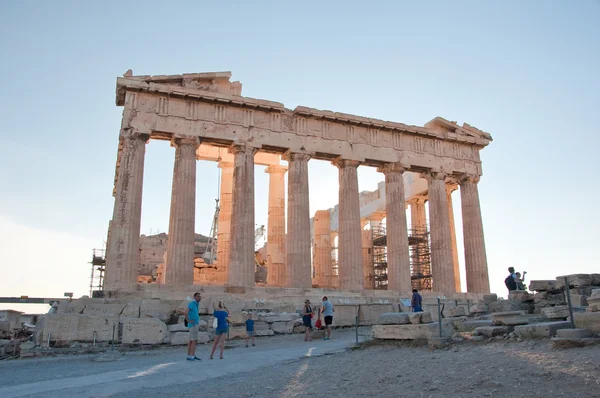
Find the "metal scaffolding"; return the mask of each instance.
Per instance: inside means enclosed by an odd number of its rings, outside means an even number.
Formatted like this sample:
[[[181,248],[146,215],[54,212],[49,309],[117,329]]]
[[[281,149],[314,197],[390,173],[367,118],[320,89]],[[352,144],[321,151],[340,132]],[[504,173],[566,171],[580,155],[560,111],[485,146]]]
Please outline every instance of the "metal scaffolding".
[[[94,298],[99,297],[103,297],[104,283],[104,277],[106,262],[106,251],[103,249],[93,249],[93,254],[91,263],[90,290],[90,297]]]
[[[388,282],[387,265],[387,244],[386,227],[380,223],[379,225],[371,225],[372,239],[372,250],[373,266],[374,270],[373,275],[374,284],[373,289],[387,289]]]

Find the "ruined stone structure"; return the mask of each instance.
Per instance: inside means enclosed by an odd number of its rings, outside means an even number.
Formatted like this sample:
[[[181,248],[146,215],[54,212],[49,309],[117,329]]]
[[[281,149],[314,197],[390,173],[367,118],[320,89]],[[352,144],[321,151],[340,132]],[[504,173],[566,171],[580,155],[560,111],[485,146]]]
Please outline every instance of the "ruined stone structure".
[[[241,83],[230,81],[230,72],[188,74],[169,76],[134,76],[129,70],[117,83],[116,104],[124,107],[120,134],[114,190],[115,204],[108,237],[105,291],[135,291],[140,260],[139,245],[145,146],[150,139],[169,140],[176,151],[174,169],[167,253],[163,280],[168,287],[190,285],[193,278],[193,255],[195,200],[195,160],[217,161],[222,170],[217,265],[213,280],[230,288],[251,288],[255,286],[254,229],[254,164],[266,165],[270,178],[267,248],[268,284],[281,287],[306,289],[315,284],[329,284],[332,277],[326,254],[314,252],[316,274],[313,281],[311,265],[311,227],[308,200],[308,162],[312,159],[328,160],[338,169],[340,185],[337,239],[339,288],[345,291],[359,291],[365,288],[360,200],[357,167],[375,167],[385,176],[389,290],[407,295],[410,291],[410,267],[407,232],[405,174],[416,173],[427,181],[427,200],[430,218],[432,267],[434,291],[457,291],[455,240],[450,214],[449,192],[459,185],[462,205],[467,292],[489,293],[487,263],[477,184],[482,173],[479,151],[490,143],[491,135],[466,124],[461,126],[438,117],[421,127],[299,106],[292,111],[280,103],[241,96]],[[328,243],[326,230],[319,229],[319,239],[314,241],[316,251],[331,245],[331,232]],[[285,212],[283,175],[288,172],[288,204]],[[411,212],[413,221],[424,222],[421,208]],[[280,165],[281,158],[288,162],[287,168]]]

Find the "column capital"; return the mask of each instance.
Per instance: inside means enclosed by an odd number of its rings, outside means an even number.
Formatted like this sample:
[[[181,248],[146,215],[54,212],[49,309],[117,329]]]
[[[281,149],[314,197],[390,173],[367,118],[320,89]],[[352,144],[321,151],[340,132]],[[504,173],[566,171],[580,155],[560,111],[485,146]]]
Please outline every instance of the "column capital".
[[[265,173],[270,174],[284,174],[286,173],[288,169],[286,166],[278,165],[270,165],[265,169]]]
[[[406,201],[410,205],[416,204],[414,205],[424,205],[427,200],[427,197],[423,196],[415,196]]]
[[[289,150],[282,154],[281,158],[289,162],[291,161],[295,161],[308,162],[312,157],[312,155],[308,153],[304,152],[294,152],[290,150]]]
[[[257,152],[259,148],[250,146],[245,142],[240,142],[236,143],[232,143],[228,149],[228,153],[230,153],[234,155],[240,153],[247,153],[253,156]]]
[[[141,140],[145,142],[148,142],[150,138],[150,134],[142,132],[136,129],[130,128],[128,129],[122,130],[121,136],[126,139],[133,139],[131,140],[137,139]]]
[[[461,185],[466,182],[477,184],[480,180],[481,176],[480,175],[470,174],[464,174],[460,176],[459,176],[457,180],[459,185]]]
[[[199,137],[186,136],[174,135],[171,140],[171,145],[172,147],[176,147],[186,145],[191,145],[195,147],[196,148],[200,145],[200,141]]]
[[[332,161],[332,164],[340,169],[348,167],[353,168],[357,168],[361,163],[360,161],[356,160],[347,159],[343,159],[340,157]]]
[[[225,168],[233,168],[234,166],[233,162],[224,161],[220,160],[222,161],[218,161],[218,168],[224,169]]]
[[[445,184],[446,192],[447,194],[451,194],[453,192],[458,189],[458,183],[452,179],[446,181],[446,186]]]
[[[407,171],[407,167],[398,162],[396,163],[387,163],[377,168],[377,171],[386,174],[386,175],[390,173],[399,173],[401,174]]]
[[[423,178],[429,182],[433,181],[434,180],[438,180],[445,181],[448,175],[447,173],[440,171],[435,171],[431,170],[431,171],[422,172],[420,175],[421,178]]]

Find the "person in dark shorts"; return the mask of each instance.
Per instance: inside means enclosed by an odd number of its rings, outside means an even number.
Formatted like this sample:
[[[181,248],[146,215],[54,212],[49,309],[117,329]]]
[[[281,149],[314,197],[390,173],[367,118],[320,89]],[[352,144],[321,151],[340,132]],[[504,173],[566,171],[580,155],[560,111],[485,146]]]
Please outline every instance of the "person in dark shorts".
[[[228,319],[229,313],[227,307],[219,300],[218,307],[213,310],[213,315],[217,320],[217,327],[215,330],[215,338],[211,353],[209,359],[213,359],[213,356],[217,346],[218,346],[220,342],[220,359],[223,359],[223,355],[225,342],[227,336],[228,328]]]
[[[326,336],[323,340],[331,340],[331,326],[333,321],[333,317],[334,309],[333,304],[329,301],[327,295],[322,298],[323,303],[322,306],[323,310],[323,314],[326,328]]]
[[[305,303],[302,314],[303,325],[305,326],[305,336],[304,341],[308,342],[312,340],[311,336],[312,328],[312,320],[314,311],[313,310],[311,304],[309,300],[306,300]]]
[[[254,331],[255,333],[254,326],[254,321],[252,318],[252,313],[248,313],[247,318],[245,322],[246,330],[246,334],[247,334],[245,347],[248,347],[248,344],[251,338],[252,341],[252,346],[255,346],[254,339]]]
[[[415,312],[423,312],[422,307],[422,296],[419,294],[417,289],[413,289],[413,293],[411,301],[412,311]]]

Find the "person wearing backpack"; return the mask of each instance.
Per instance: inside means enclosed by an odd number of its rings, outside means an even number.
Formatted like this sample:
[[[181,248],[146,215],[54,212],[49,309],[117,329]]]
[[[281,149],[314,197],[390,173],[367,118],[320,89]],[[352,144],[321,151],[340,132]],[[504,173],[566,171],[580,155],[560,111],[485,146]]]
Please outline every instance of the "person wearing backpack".
[[[515,275],[515,271],[514,267],[509,267],[508,270],[510,274],[505,279],[505,284],[510,294],[510,291],[517,290],[518,288],[518,278],[516,274]]]

